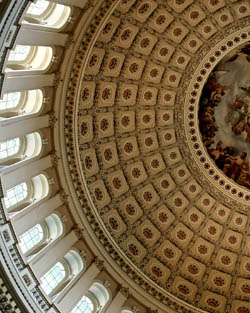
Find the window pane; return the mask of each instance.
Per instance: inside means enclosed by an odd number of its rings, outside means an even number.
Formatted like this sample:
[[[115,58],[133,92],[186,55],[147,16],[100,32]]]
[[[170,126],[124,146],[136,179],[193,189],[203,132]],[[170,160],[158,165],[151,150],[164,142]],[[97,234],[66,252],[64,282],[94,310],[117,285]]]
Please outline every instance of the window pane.
[[[4,142],[0,142],[0,159],[3,159],[15,154],[18,152],[20,145],[20,140],[19,138],[15,138],[15,139],[8,140]]]
[[[49,4],[49,2],[44,0],[39,0],[34,3],[30,3],[32,4],[30,5],[28,10],[27,13],[30,14],[38,16],[42,14],[47,8]]]
[[[59,284],[64,278],[66,274],[65,275],[65,270],[63,265],[59,262],[58,261],[41,279],[41,286],[48,296]]]
[[[42,228],[40,224],[38,224],[36,225],[22,235],[20,237],[21,242],[20,243],[20,247],[23,253],[25,253],[29,250],[36,246],[39,242],[41,242],[44,237],[44,233]]]
[[[15,205],[23,200],[27,197],[28,193],[28,187],[26,183],[22,183],[18,185],[8,190],[7,189],[7,193],[6,198],[4,198],[5,205],[7,209],[10,207]]]
[[[9,56],[9,61],[24,61],[28,55],[30,51],[31,47],[32,46],[18,45],[17,45],[15,49],[16,50],[11,50]]]
[[[72,313],[92,313],[94,309],[94,307],[92,302],[88,297],[84,296],[78,303],[71,312]]]
[[[14,93],[9,93],[5,94],[2,100],[0,100],[0,110],[4,110],[17,107],[19,103],[21,95],[21,93],[19,92],[12,92]]]

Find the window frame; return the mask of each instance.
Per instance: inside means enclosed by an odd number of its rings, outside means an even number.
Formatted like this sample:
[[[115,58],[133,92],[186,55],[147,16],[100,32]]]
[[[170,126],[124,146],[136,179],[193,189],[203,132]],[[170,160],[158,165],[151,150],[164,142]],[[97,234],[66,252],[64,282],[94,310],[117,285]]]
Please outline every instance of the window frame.
[[[94,280],[89,288],[88,293],[87,291],[86,296],[90,297],[92,299],[95,306],[95,311],[94,309],[93,313],[98,312],[98,313],[103,312],[105,312],[106,309],[111,302],[112,300],[112,295],[109,289],[110,288],[105,287],[104,282],[105,281],[99,280]],[[106,290],[105,291],[108,295],[108,299],[103,306],[101,303],[99,298],[98,300],[98,296],[94,294],[94,292],[90,290],[95,284],[102,286],[100,287]],[[103,290],[100,291],[103,292]],[[96,288],[98,288],[97,286]]]
[[[43,150],[43,146],[42,135],[40,131],[39,130],[34,132],[25,134],[25,135],[18,137],[17,137],[0,142],[3,143],[19,138],[19,147],[17,151],[15,153],[8,156],[4,158],[0,158],[0,166],[9,166],[13,164],[15,164],[19,162],[38,157],[42,154]],[[7,150],[6,148],[4,151]]]
[[[27,180],[20,183],[7,190],[7,191],[12,189],[21,184],[25,183],[27,186],[27,191],[28,189],[27,195],[24,199],[18,202],[14,205],[7,207],[6,204],[5,200],[7,197],[3,197],[2,201],[6,210],[9,215],[14,214],[15,214],[24,210],[31,204],[42,201],[44,199],[48,198],[50,195],[51,189],[49,183],[49,178],[45,171],[40,173],[40,174],[33,176]],[[44,185],[44,190],[41,191],[41,196],[37,198],[35,197],[38,193],[35,188],[38,188],[38,184],[36,183],[36,179],[40,177],[41,183],[42,184],[46,184],[47,180],[47,185]],[[28,206],[23,207],[24,202],[25,203],[30,203],[26,205]],[[44,182],[42,180],[45,177],[46,181]],[[54,213],[50,214],[53,215]]]
[[[61,292],[64,288],[65,283],[67,283],[71,278],[71,274],[69,266],[67,262],[63,258],[60,260],[49,269],[40,279],[41,282],[40,286],[43,291],[49,298],[53,298],[54,297]],[[63,266],[65,273],[65,275],[61,281],[48,293],[45,290],[42,286],[42,277],[43,277],[58,263],[59,263]]]
[[[8,55],[6,67],[7,65],[7,68],[9,64],[15,64],[22,65],[31,63],[35,56],[37,51],[38,46],[24,45],[17,45],[10,49],[9,48],[9,53]],[[15,50],[17,46],[28,46],[30,47],[30,51],[29,52],[25,58],[26,59],[20,60],[9,60],[9,57],[11,53],[11,51],[15,51]]]
[[[65,254],[63,258],[59,260],[56,264],[59,262],[60,263],[64,266],[65,273],[65,277],[64,278],[51,292],[47,294],[45,290],[41,287],[42,283],[40,285],[42,291],[53,301],[58,297],[60,297],[61,292],[71,284],[71,282],[74,282],[77,277],[86,270],[86,261],[84,257],[81,254],[78,249],[74,248],[72,248]],[[77,258],[81,259],[82,265],[82,269],[80,269],[75,275],[71,262],[66,259],[66,256],[73,252],[73,258],[75,258],[75,254],[78,254]],[[75,262],[78,262],[80,260],[75,259]],[[45,274],[43,276],[47,274],[45,272]],[[41,283],[41,279],[40,277],[40,281]]]
[[[7,190],[7,191],[12,189],[24,183],[27,185],[27,196],[22,200],[18,202],[14,205],[7,207],[6,208],[6,204],[5,200],[6,198],[5,196],[2,200],[6,209],[8,213],[14,213],[20,210],[15,210],[23,204],[27,202],[29,202],[32,197],[34,191],[33,186],[31,180],[27,180],[29,181],[24,181],[18,184]]]
[[[75,310],[80,309],[76,307],[78,306],[81,301],[82,303],[82,301],[84,297],[89,299],[93,306],[93,309],[91,313],[93,313],[97,311],[97,307],[95,303],[94,303],[95,302],[97,301],[95,299],[90,299],[92,298],[92,295],[87,295],[89,294],[82,296],[81,298],[70,312],[71,313],[79,313]],[[82,312],[78,312],[80,313],[84,313],[84,311]],[[95,301],[93,302],[93,301],[93,300]]]
[[[53,2],[46,1],[49,2],[47,8],[40,14],[39,15],[30,13],[26,13],[26,15],[38,18],[44,19],[48,16],[46,15],[49,15],[56,5],[56,3],[51,3]],[[30,7],[33,3],[32,3],[28,6],[27,11],[28,11]]]
[[[53,63],[53,58],[55,55],[56,49],[55,51],[55,46],[51,45],[40,45],[32,46],[30,45],[31,48],[29,53],[25,59],[21,61],[9,60],[9,57],[6,58],[5,71],[5,73],[9,73],[10,76],[12,72],[16,74],[14,75],[22,75],[23,72],[39,73],[43,73],[47,72]],[[9,54],[11,50],[15,50],[16,46],[11,49],[9,49]]]
[[[0,108],[0,116],[6,118],[16,117],[19,116],[24,115],[39,114],[43,107],[44,93],[44,92],[41,87],[40,89],[34,89],[22,91],[14,92],[10,92],[3,95],[8,95],[16,93],[17,93],[21,94],[18,102],[16,106],[8,107],[10,108],[1,109],[1,107]],[[0,101],[0,106],[1,106],[1,102],[2,101],[4,100],[4,96]],[[5,102],[7,103],[10,101],[6,100]],[[16,115],[13,113],[17,113]]]
[[[65,228],[60,216],[56,213],[55,212],[44,218],[41,222],[40,222],[35,225],[39,224],[39,225],[43,228],[44,238],[33,247],[27,251],[23,252],[20,246],[19,244],[19,247],[21,252],[24,256],[25,257],[30,259],[33,258],[39,253],[48,247],[55,242],[64,235]],[[50,216],[54,221],[57,233],[55,237],[51,231],[55,231],[49,227],[51,227],[55,226],[53,225],[49,225],[47,220]],[[60,224],[59,226],[58,220],[60,220]]]
[[[42,222],[35,225],[20,236],[20,238],[26,233],[28,232],[37,225],[40,225],[41,229],[42,227],[43,234],[43,238],[32,247],[26,251],[24,252],[21,247],[20,242],[19,243],[19,247],[22,252],[22,254],[26,257],[33,256],[31,255],[37,254],[34,252],[38,250],[37,249],[48,242],[49,242],[49,230],[47,226],[45,221],[42,221]]]
[[[12,138],[13,139],[8,139],[4,141],[0,142],[2,143],[17,139],[15,138],[18,138],[20,143],[19,146],[18,150],[14,154],[8,155],[8,156],[4,158],[0,158],[0,166],[3,165],[9,161],[13,159],[19,158],[21,160],[24,156],[25,151],[25,147],[27,143],[26,141],[26,137],[24,134],[24,136]]]
[[[1,106],[0,109],[0,116],[1,114],[1,113],[12,112],[17,112],[21,110],[21,107],[25,106],[25,102],[27,101],[28,93],[27,91],[18,91],[16,92],[12,92],[4,94],[4,96],[6,95],[14,93],[20,93],[20,98],[16,106],[13,106],[9,108],[1,109]],[[4,97],[3,97],[2,102],[4,99]],[[8,99],[6,102],[8,103]],[[0,101],[1,103],[1,99]]]
[[[59,4],[57,3],[51,3],[51,1],[49,5],[46,9],[46,10],[39,15],[37,15],[30,13],[26,13],[22,22],[23,23],[25,24],[36,25],[46,28],[55,29],[53,30],[59,31],[63,28],[64,28],[68,21],[71,15],[72,10],[70,6],[70,5]],[[63,11],[53,24],[51,22],[49,25],[48,21],[58,7],[59,5],[64,7]],[[25,19],[25,18],[30,19],[28,18],[36,20],[37,23],[33,23],[26,20]]]

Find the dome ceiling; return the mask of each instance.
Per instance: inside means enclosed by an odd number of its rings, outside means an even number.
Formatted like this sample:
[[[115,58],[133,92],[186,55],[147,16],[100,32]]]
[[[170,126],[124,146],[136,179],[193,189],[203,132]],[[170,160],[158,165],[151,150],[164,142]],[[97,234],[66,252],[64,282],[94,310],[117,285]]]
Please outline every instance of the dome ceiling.
[[[225,114],[237,120],[230,129],[236,137],[241,112],[245,112],[246,105],[233,109],[233,102],[225,102],[236,84],[233,75],[229,88],[223,91],[223,76],[225,81],[226,61],[232,71],[244,57],[240,56],[236,61],[230,57],[250,40],[249,21],[250,1],[218,0],[201,1],[185,0],[121,0],[115,8],[111,9],[112,1],[106,1],[96,14],[77,53],[71,76],[64,118],[65,139],[71,178],[81,208],[78,213],[82,220],[86,216],[100,242],[117,264],[139,285],[162,302],[177,308],[179,302],[183,310],[221,312],[250,312],[250,255],[249,210],[250,192],[229,173],[212,160],[219,137],[210,146],[208,142],[213,136],[207,130],[211,125],[206,123],[204,114],[213,116],[215,108],[206,104],[215,96],[229,108]],[[225,122],[226,117],[216,111],[216,118]],[[245,83],[250,73],[245,70]],[[201,93],[202,100],[198,114]],[[231,97],[236,99],[237,92]]]

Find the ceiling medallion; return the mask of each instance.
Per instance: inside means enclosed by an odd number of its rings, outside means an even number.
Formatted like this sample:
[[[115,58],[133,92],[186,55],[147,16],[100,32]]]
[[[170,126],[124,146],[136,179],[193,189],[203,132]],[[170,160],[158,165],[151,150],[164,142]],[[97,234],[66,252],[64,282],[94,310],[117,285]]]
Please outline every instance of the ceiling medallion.
[[[248,67],[249,61],[248,51],[250,34],[248,27],[229,36],[213,48],[209,54],[204,58],[195,72],[189,86],[188,91],[190,98],[187,97],[184,111],[186,131],[189,147],[194,159],[203,173],[210,182],[214,186],[225,195],[245,205],[249,205],[250,197],[250,186],[248,182],[249,165],[248,160],[249,155],[248,150],[248,122],[250,119],[248,111],[249,95],[248,85],[249,77]],[[245,72],[240,71],[241,67],[245,69]],[[195,130],[199,129],[198,134]]]

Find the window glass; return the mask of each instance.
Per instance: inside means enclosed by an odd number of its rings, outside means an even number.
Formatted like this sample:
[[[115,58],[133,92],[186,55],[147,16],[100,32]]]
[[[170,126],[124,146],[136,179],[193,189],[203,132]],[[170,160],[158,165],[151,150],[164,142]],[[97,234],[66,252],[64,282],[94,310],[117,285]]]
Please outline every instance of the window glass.
[[[109,293],[107,289],[102,283],[94,282],[89,289],[89,290],[95,297],[98,301],[98,302],[101,307],[105,307],[105,306],[109,300],[110,296],[109,297]]]
[[[35,15],[38,16],[42,14],[48,7],[49,6],[49,2],[44,0],[39,0],[34,3],[31,3],[27,12],[29,14]]]
[[[44,237],[44,233],[42,228],[40,224],[38,224],[36,225],[22,235],[20,237],[21,242],[20,243],[20,247],[23,253],[25,253],[29,250],[36,246],[39,242],[41,242]]]
[[[94,311],[94,307],[92,302],[88,297],[84,296],[78,303],[71,312],[72,313],[92,313]]]
[[[41,286],[48,296],[48,294],[49,294],[62,282],[66,275],[64,267],[60,262],[57,262],[41,279]]]
[[[15,205],[19,202],[20,202],[26,198],[28,194],[28,187],[26,183],[22,183],[18,185],[8,190],[7,189],[7,193],[6,198],[4,198],[5,205],[7,209]]]
[[[21,92],[12,92],[14,93],[10,93],[4,94],[4,96],[2,100],[0,98],[0,110],[4,110],[14,108],[18,106],[21,96]]]
[[[47,25],[49,25],[57,28],[58,26],[62,26],[67,20],[70,14],[70,10],[69,8],[64,6],[65,5],[57,4],[56,5],[51,13],[46,19]]]
[[[18,45],[17,45],[15,49],[16,50],[11,50],[9,56],[8,61],[24,61],[28,55],[30,51],[31,47],[32,46]]]
[[[0,159],[3,159],[16,154],[18,152],[20,145],[20,140],[19,138],[15,138],[15,139],[8,140],[4,142],[0,142]]]

